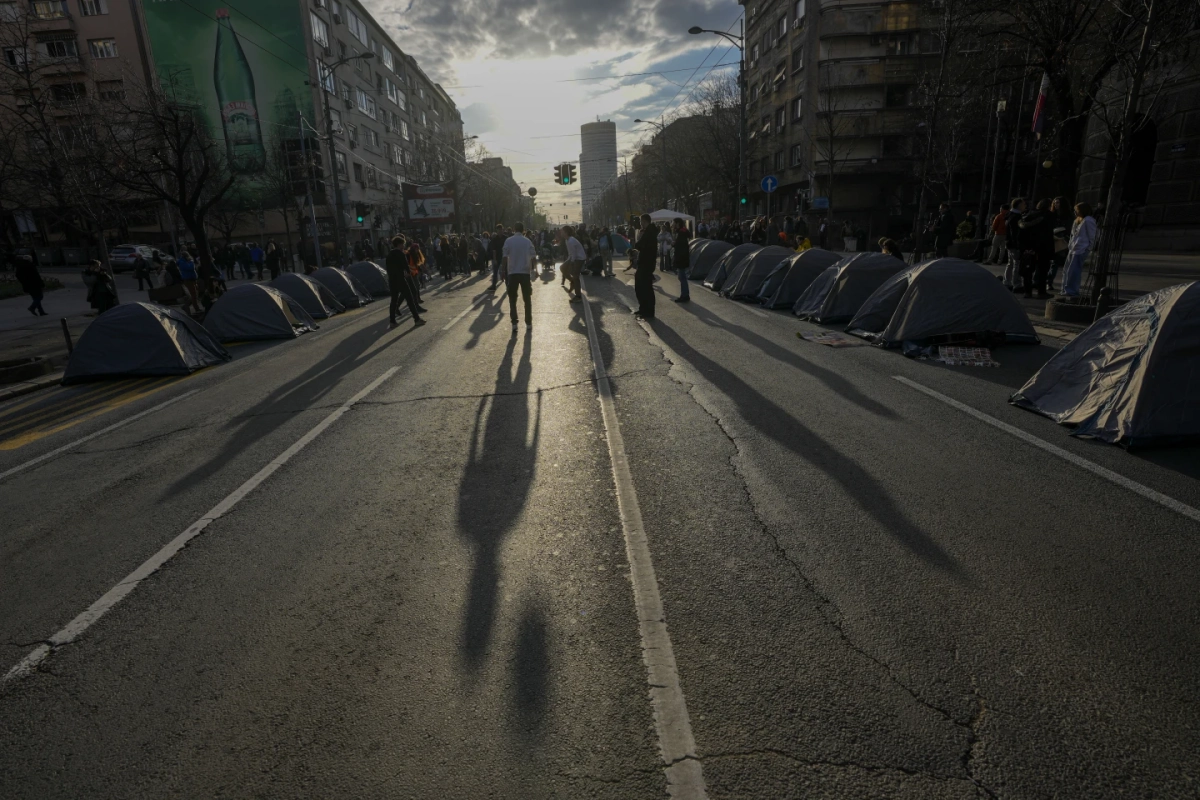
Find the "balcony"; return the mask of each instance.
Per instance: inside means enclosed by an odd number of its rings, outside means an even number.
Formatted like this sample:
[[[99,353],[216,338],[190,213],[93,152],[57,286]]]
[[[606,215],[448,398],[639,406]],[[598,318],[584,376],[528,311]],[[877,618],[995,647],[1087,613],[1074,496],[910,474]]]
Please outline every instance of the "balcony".
[[[912,172],[913,166],[913,160],[906,158],[868,158],[838,159],[835,168],[835,174],[846,175],[908,174]],[[818,151],[814,159],[814,171],[828,170],[828,160],[823,158]]]
[[[835,111],[835,137],[845,138],[912,135],[916,129],[917,121],[914,108],[895,108],[870,111]],[[817,116],[823,118],[827,117],[827,112],[818,112]],[[824,129],[825,122],[821,122],[818,126]]]
[[[889,57],[846,60],[836,59],[827,59],[820,62],[821,82],[823,88],[915,83],[920,77],[920,60],[918,56],[891,56]]]

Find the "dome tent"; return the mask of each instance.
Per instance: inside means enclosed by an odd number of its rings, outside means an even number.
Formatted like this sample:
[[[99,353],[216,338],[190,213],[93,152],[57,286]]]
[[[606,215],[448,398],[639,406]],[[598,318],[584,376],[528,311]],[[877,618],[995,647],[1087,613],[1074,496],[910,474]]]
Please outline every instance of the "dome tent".
[[[1046,416],[1061,424],[1074,426],[1073,435],[1090,437],[1134,447],[1200,438],[1200,281],[1160,289],[1123,305],[1088,327],[1054,356],[1010,399],[1013,404]]]
[[[334,267],[325,267],[313,273],[312,278],[325,286],[345,308],[361,307],[371,302],[371,298],[352,277],[342,270]]]
[[[228,290],[216,301],[205,317],[205,328],[222,342],[293,338],[318,328],[312,318],[296,300],[288,297],[277,289],[259,284],[244,284]]]
[[[815,281],[797,300],[792,311],[799,317],[823,324],[848,320],[854,317],[868,297],[888,279],[906,269],[906,264],[893,256],[884,253],[864,252],[845,257],[836,263],[837,272],[831,282]]]
[[[717,260],[734,248],[733,244],[720,240],[706,240],[710,243],[693,253],[690,262],[690,271],[689,276],[691,280],[703,281]]]
[[[719,291],[725,283],[730,272],[747,256],[761,249],[761,245],[750,243],[745,243],[732,248],[720,257],[713,265],[704,279],[704,285],[715,291]]]
[[[349,266],[346,271],[366,292],[375,297],[384,296],[390,296],[390,288],[386,271],[372,261],[361,261]]]
[[[742,259],[730,274],[721,291],[722,295],[737,299],[747,299],[755,296],[762,279],[780,263],[793,255],[793,251],[787,248],[773,245],[766,246]],[[744,287],[748,282],[751,288],[748,292]]]
[[[1036,344],[1040,342],[1024,309],[1010,291],[986,269],[972,262],[954,258],[941,258],[908,268],[889,278],[864,302],[847,327],[848,331],[886,346],[898,346],[904,342],[945,343],[972,338],[987,338],[999,343],[1012,342]]]
[[[98,316],[84,331],[70,355],[62,383],[69,384],[104,378],[185,375],[202,368],[231,360],[231,356],[212,334],[179,309],[143,302],[120,304]]]
[[[779,263],[774,270],[765,276],[757,294],[761,302],[769,309],[792,308],[797,298],[828,268],[839,260],[840,256],[829,251],[817,248],[810,248]]]
[[[277,278],[271,281],[269,285],[278,290],[297,303],[314,319],[324,319],[346,310],[329,289],[309,276],[296,273],[283,273]]]

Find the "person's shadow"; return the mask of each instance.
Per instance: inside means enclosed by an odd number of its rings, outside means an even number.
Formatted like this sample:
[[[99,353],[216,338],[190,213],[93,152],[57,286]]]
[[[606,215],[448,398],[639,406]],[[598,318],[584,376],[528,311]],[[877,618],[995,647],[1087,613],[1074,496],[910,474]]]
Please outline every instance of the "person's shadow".
[[[471,447],[458,494],[457,529],[471,548],[474,562],[462,625],[461,648],[463,660],[470,670],[477,668],[483,661],[490,643],[496,615],[496,597],[499,579],[498,554],[504,540],[523,513],[534,478],[540,428],[541,392],[537,393],[535,409],[531,412],[528,394],[531,376],[531,337],[527,331],[526,337],[510,339],[498,370],[494,395],[480,399]],[[523,350],[513,375],[514,352],[519,345]]]

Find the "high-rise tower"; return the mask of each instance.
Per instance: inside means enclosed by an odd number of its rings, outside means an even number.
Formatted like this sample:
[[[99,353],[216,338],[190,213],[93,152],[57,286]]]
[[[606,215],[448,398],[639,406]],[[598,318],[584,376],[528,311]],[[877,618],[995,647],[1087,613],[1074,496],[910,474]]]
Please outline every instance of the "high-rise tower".
[[[612,121],[599,121],[581,125],[581,145],[580,166],[581,202],[584,223],[603,223],[607,220],[593,220],[592,215],[592,206],[607,186],[615,180],[618,172],[617,164],[616,127]]]

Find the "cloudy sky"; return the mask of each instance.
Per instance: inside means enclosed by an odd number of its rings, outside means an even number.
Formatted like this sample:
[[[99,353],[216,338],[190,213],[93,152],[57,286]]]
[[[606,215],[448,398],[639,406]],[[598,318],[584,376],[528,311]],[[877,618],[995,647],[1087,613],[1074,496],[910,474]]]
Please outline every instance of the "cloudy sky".
[[[692,25],[735,32],[742,10],[735,0],[361,0],[404,50],[417,58],[423,69],[450,93],[462,113],[467,134],[475,134],[493,155],[502,156],[523,186],[537,186],[540,202],[555,203],[562,214],[561,202],[575,202],[573,218],[578,214],[578,185],[558,190],[552,184],[554,164],[580,156],[579,125],[600,118],[616,122],[619,151],[630,150],[647,135],[632,120],[656,117],[683,104],[694,87],[714,65],[736,62],[738,54],[725,39],[712,35],[689,36],[687,31]],[[594,80],[576,79],[649,72],[666,74]],[[735,67],[717,67],[715,72],[732,71]]]

